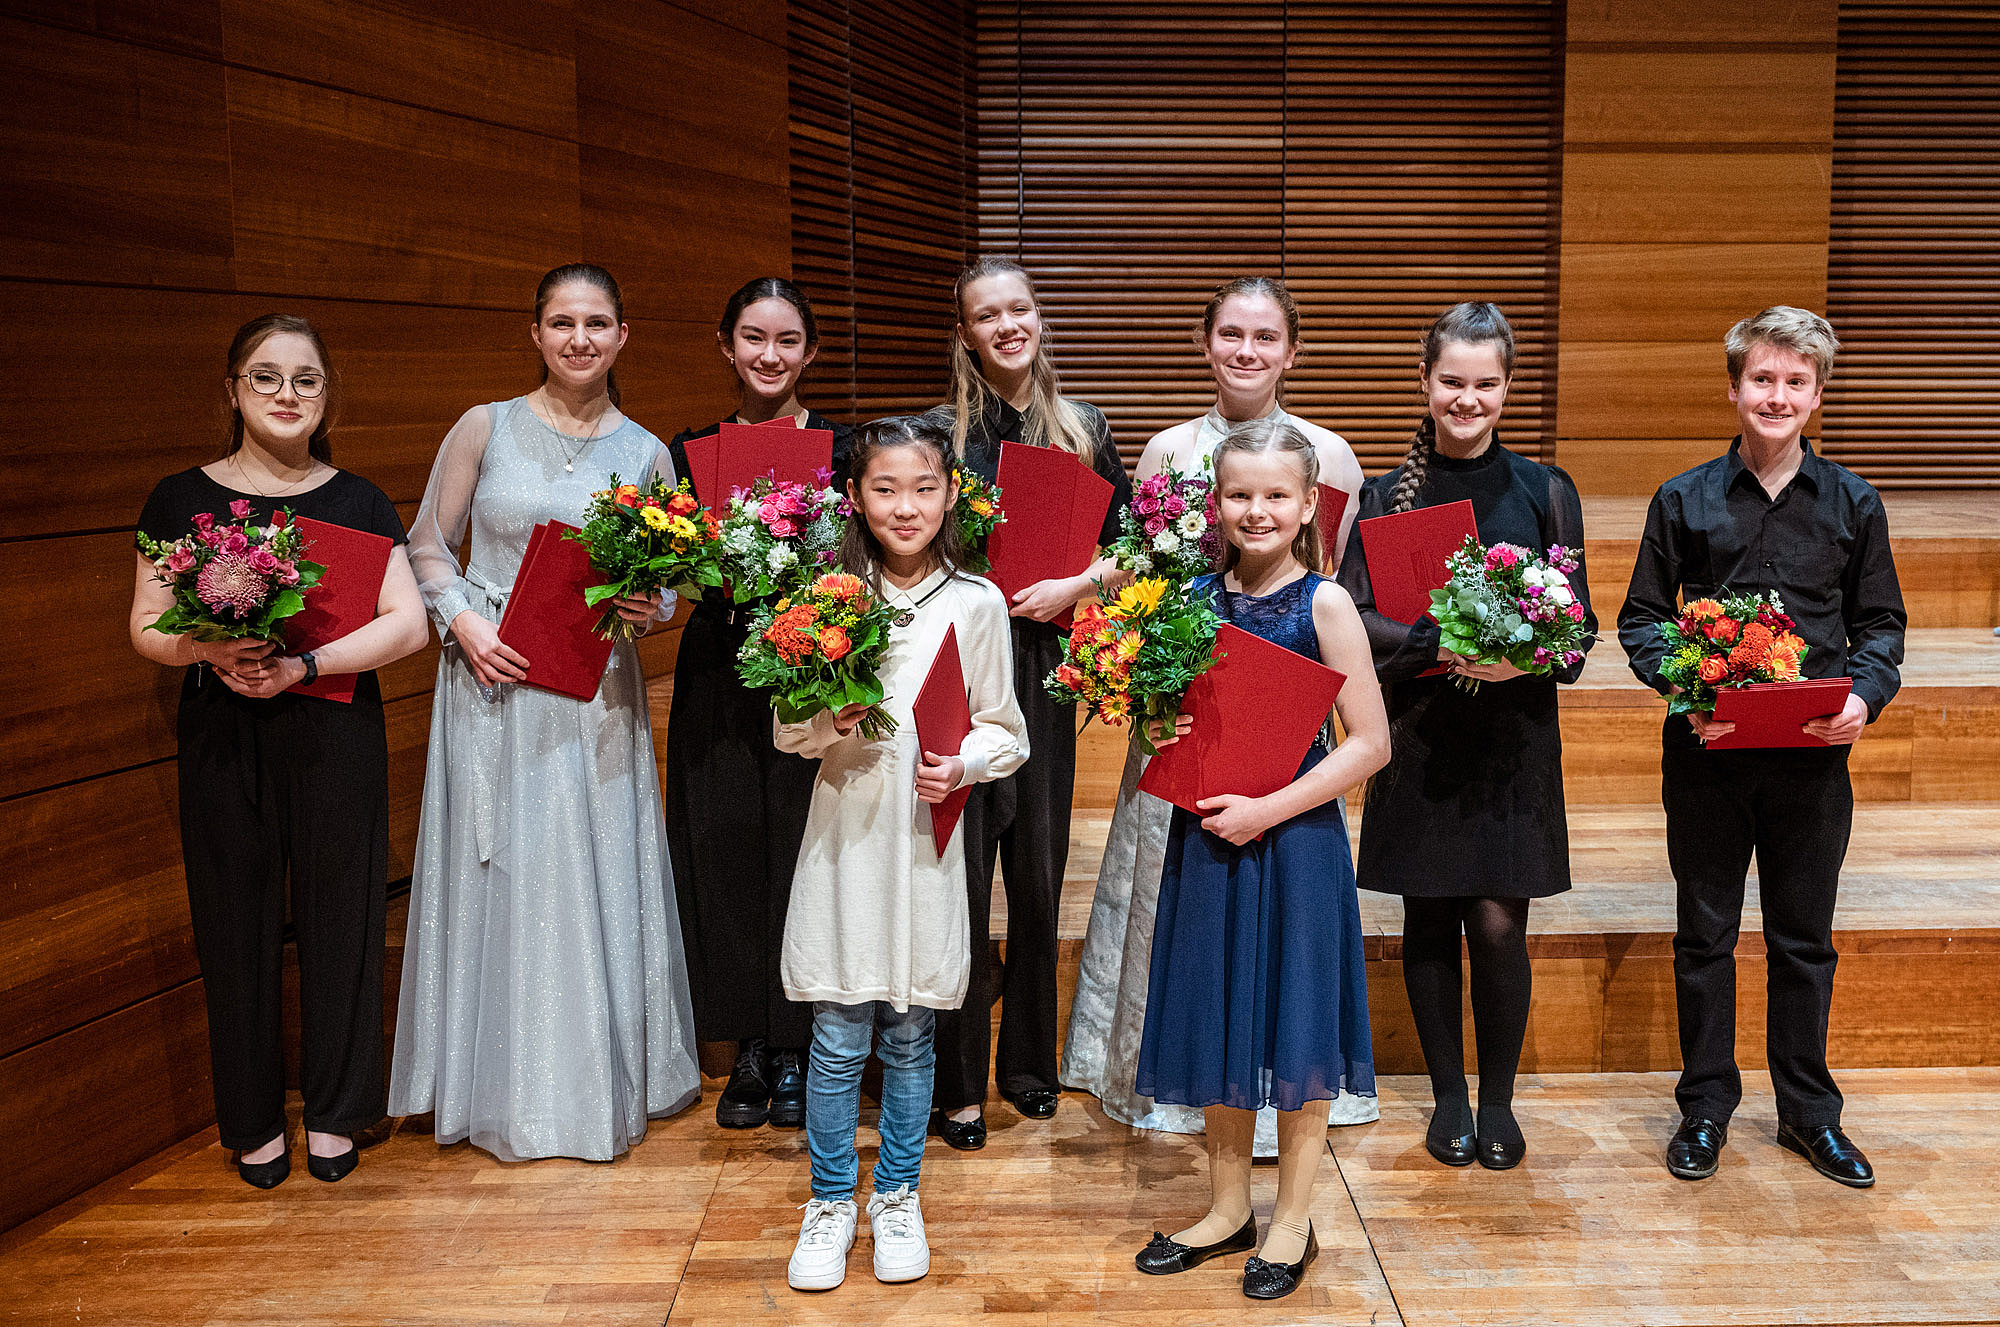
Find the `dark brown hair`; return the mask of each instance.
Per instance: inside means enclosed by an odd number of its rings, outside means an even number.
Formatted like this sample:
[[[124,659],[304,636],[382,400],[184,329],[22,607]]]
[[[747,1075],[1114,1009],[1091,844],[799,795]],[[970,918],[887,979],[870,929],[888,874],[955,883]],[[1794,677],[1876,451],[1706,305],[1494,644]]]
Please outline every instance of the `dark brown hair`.
[[[539,326],[549,301],[559,289],[570,284],[584,284],[597,289],[607,297],[613,306],[616,320],[622,324],[624,320],[622,295],[614,278],[604,267],[586,263],[571,263],[556,267],[544,275],[537,287],[534,309],[534,321]],[[608,372],[606,382],[607,394],[613,406],[621,406],[621,395],[614,369]],[[544,361],[540,381],[547,382],[548,370]]]
[[[842,568],[863,578],[878,595],[882,592],[881,569],[886,550],[868,524],[858,496],[872,460],[883,451],[897,447],[920,447],[932,453],[941,474],[951,481],[955,470],[950,429],[936,416],[894,416],[870,422],[856,431],[848,464],[848,483],[856,512],[848,523],[838,555]],[[966,553],[963,535],[951,506],[947,505],[941,525],[929,551],[953,576],[960,576]]]
[[[779,299],[789,304],[800,316],[807,348],[817,347],[819,339],[815,315],[808,300],[800,288],[787,279],[776,277],[759,277],[745,283],[728,298],[718,326],[718,336],[726,342],[731,339],[742,316],[749,306],[766,299]]]
[[[1510,378],[1515,366],[1516,348],[1511,326],[1501,310],[1490,302],[1478,301],[1455,304],[1436,319],[1422,340],[1422,369],[1426,375],[1435,365],[1447,343],[1492,344],[1498,348],[1504,373]],[[1387,510],[1392,514],[1411,510],[1425,482],[1430,457],[1435,447],[1435,423],[1427,413],[1417,428],[1399,468]]]
[[[245,365],[260,346],[273,335],[289,333],[301,336],[312,343],[326,376],[326,386],[321,398],[321,417],[308,442],[309,456],[331,465],[330,431],[339,397],[339,382],[325,344],[318,330],[306,318],[276,313],[268,313],[252,319],[239,328],[231,342],[226,359],[225,382],[229,388],[229,441],[223,456],[234,455],[243,445],[244,423],[240,408],[236,406],[233,388]]]

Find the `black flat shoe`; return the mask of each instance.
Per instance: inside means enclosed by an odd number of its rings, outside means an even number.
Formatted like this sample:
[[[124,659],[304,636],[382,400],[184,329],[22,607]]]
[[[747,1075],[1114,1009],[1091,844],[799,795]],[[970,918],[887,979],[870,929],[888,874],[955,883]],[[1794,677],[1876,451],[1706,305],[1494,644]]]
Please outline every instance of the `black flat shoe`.
[[[771,1092],[766,1044],[762,1038],[740,1040],[738,1054],[728,1082],[719,1097],[716,1110],[716,1121],[721,1127],[740,1129],[753,1128],[763,1124],[769,1118]]]
[[[1469,1108],[1464,1108],[1464,1132],[1448,1137],[1442,1130],[1450,1128],[1449,1124],[1440,1124],[1446,1117],[1444,1111],[1435,1109],[1426,1133],[1426,1149],[1433,1158],[1443,1164],[1454,1167],[1468,1166],[1474,1161],[1477,1139]]]
[[[291,1169],[289,1146],[273,1160],[259,1163],[246,1163],[239,1159],[236,1164],[241,1178],[253,1187],[264,1190],[275,1188],[287,1178]]]
[[[354,1170],[359,1162],[359,1145],[351,1145],[347,1152],[333,1157],[322,1157],[308,1152],[307,1161],[308,1171],[315,1179],[329,1183],[338,1182]]]
[[[1289,1264],[1272,1263],[1254,1255],[1246,1261],[1242,1290],[1247,1297],[1266,1300],[1282,1298],[1296,1290],[1302,1279],[1306,1266],[1315,1259],[1319,1250],[1315,1233],[1309,1225],[1308,1240],[1300,1261]]]
[[[1476,1158],[1481,1166],[1489,1170],[1500,1171],[1511,1169],[1519,1165],[1525,1155],[1525,1143],[1516,1144],[1499,1140],[1482,1140],[1477,1145]]]
[[[1169,1275],[1189,1270],[1215,1257],[1251,1249],[1256,1246],[1257,1234],[1255,1219],[1253,1214],[1235,1233],[1218,1242],[1198,1247],[1181,1244],[1155,1230],[1151,1241],[1135,1257],[1135,1265],[1140,1272],[1152,1275]]]
[[[802,1054],[796,1050],[785,1049],[772,1052],[771,1059],[771,1089],[769,1103],[769,1123],[775,1127],[796,1129],[804,1127],[806,1107],[806,1082]]]
[[[1698,1180],[1712,1177],[1718,1169],[1720,1152],[1727,1140],[1727,1126],[1703,1117],[1689,1116],[1685,1117],[1666,1149],[1667,1169],[1676,1177],[1688,1180]]]
[[[987,1141],[987,1129],[983,1116],[969,1121],[954,1120],[943,1112],[933,1112],[932,1131],[942,1138],[947,1145],[958,1151],[974,1151],[983,1149]]]
[[[1817,1172],[1841,1184],[1856,1188],[1872,1187],[1876,1176],[1863,1152],[1851,1142],[1836,1125],[1800,1130],[1780,1121],[1776,1132],[1779,1144],[1809,1160]]]
[[[1058,1093],[1052,1090],[1035,1089],[1002,1096],[1024,1117],[1036,1119],[1049,1119],[1057,1112]]]

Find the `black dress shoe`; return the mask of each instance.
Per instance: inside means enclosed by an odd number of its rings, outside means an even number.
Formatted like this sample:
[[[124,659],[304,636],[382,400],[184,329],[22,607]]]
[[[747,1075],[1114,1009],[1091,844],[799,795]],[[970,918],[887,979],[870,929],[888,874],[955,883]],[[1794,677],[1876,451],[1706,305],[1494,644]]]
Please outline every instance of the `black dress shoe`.
[[[1874,1172],[1865,1156],[1836,1125],[1800,1130],[1780,1121],[1776,1140],[1783,1146],[1807,1158],[1819,1173],[1844,1185],[1857,1188],[1871,1187],[1875,1181]]]
[[[308,1150],[308,1170],[313,1177],[324,1182],[338,1182],[355,1169],[359,1159],[359,1147],[350,1140],[351,1146],[347,1152],[331,1157],[324,1157],[313,1154]]]
[[[1152,1275],[1166,1275],[1186,1271],[1215,1257],[1251,1249],[1256,1246],[1257,1232],[1253,1214],[1236,1232],[1218,1242],[1198,1247],[1181,1244],[1156,1230],[1147,1246],[1135,1256],[1135,1265],[1140,1272]]]
[[[1032,1089],[1012,1094],[1003,1094],[1004,1098],[1024,1117],[1038,1119],[1049,1119],[1057,1112],[1058,1093],[1052,1090]]]
[[[1446,1166],[1461,1167],[1470,1165],[1475,1160],[1476,1134],[1470,1130],[1460,1135],[1447,1137],[1439,1134],[1434,1129],[1427,1132],[1425,1143],[1427,1151],[1435,1159]]]
[[[1488,1170],[1503,1171],[1517,1167],[1525,1156],[1525,1143],[1514,1143],[1509,1141],[1481,1139],[1478,1143],[1476,1157],[1480,1165]]]
[[[771,1092],[766,1044],[762,1038],[739,1041],[739,1051],[728,1082],[719,1097],[716,1112],[717,1123],[724,1128],[755,1128],[769,1119]]]
[[[291,1167],[290,1153],[288,1145],[275,1159],[259,1163],[246,1163],[239,1158],[236,1164],[241,1178],[247,1183],[259,1189],[268,1190],[276,1187],[288,1177]]]
[[[983,1149],[987,1140],[987,1128],[982,1116],[969,1121],[957,1121],[942,1111],[933,1113],[932,1129],[948,1146],[961,1151],[974,1151]]]
[[[1246,1261],[1243,1285],[1244,1294],[1250,1298],[1270,1300],[1284,1297],[1296,1290],[1302,1279],[1306,1266],[1315,1259],[1319,1250],[1315,1232],[1309,1227],[1307,1243],[1300,1261],[1289,1264],[1273,1263],[1254,1255]]]
[[[769,1104],[769,1123],[775,1127],[788,1128],[802,1128],[805,1122],[806,1102],[806,1083],[802,1053],[796,1050],[782,1049],[773,1052],[771,1058],[771,1086]]]
[[[1719,1154],[1727,1139],[1727,1126],[1703,1117],[1689,1116],[1684,1118],[1666,1151],[1667,1169],[1677,1177],[1689,1180],[1705,1179],[1715,1174],[1719,1164]]]

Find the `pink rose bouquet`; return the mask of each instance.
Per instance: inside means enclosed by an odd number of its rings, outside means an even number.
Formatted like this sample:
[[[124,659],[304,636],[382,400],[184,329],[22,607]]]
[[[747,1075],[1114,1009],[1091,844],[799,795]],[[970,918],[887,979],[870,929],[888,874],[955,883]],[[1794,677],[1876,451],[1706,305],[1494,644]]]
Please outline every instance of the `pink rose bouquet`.
[[[721,568],[736,602],[760,599],[801,586],[833,566],[851,509],[846,499],[829,486],[824,473],[818,486],[761,476],[748,491],[739,490],[729,501],[727,514],[720,520]]]
[[[229,505],[234,523],[223,523],[210,513],[197,514],[190,534],[164,544],[139,531],[135,540],[140,551],[154,563],[156,578],[173,590],[174,604],[147,628],[171,635],[192,634],[196,639],[210,642],[240,639],[283,640],[283,621],[305,608],[304,593],[317,584],[326,567],[303,558],[307,545],[285,509],[268,526],[249,523],[250,503],[240,498]]]
[[[1554,545],[1543,558],[1520,546],[1500,542],[1488,548],[1469,535],[1460,550],[1448,559],[1450,578],[1445,586],[1431,592],[1432,616],[1440,623],[1442,646],[1479,662],[1508,661],[1529,674],[1547,674],[1582,661],[1586,611],[1574,594],[1569,578],[1581,566],[1575,551]],[[1460,676],[1453,679],[1464,689],[1477,691],[1478,680]]]
[[[1202,476],[1188,477],[1169,467],[1140,484],[1129,507],[1120,514],[1121,535],[1108,550],[1119,568],[1143,576],[1158,576],[1179,584],[1214,571],[1221,549],[1219,526],[1215,513],[1211,479]]]

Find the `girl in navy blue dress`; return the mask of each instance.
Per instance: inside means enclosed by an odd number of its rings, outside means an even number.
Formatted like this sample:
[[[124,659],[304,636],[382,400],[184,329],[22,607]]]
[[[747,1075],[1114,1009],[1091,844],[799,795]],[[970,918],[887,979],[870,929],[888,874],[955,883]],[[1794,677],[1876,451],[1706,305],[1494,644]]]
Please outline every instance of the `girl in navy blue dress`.
[[[1312,443],[1279,415],[1233,426],[1215,451],[1216,491],[1226,544],[1224,572],[1198,581],[1225,620],[1345,674],[1336,708],[1346,736],[1336,750],[1315,743],[1291,784],[1263,798],[1226,794],[1201,801],[1202,820],[1175,810],[1159,898],[1136,1090],[1158,1101],[1203,1107],[1213,1198],[1208,1215],[1170,1238],[1158,1232],[1136,1259],[1140,1271],[1167,1275],[1258,1244],[1249,1183],[1255,1114],[1267,1102],[1279,1110],[1279,1191],[1260,1251],[1245,1264],[1244,1291],[1253,1298],[1278,1298],[1293,1291],[1318,1248],[1310,1224],[1312,1189],[1327,1129],[1328,1102],[1340,1092],[1373,1093],[1374,1079],[1358,901],[1340,794],[1363,781],[1389,759],[1388,727],[1364,629],[1347,592],[1310,569],[1322,565],[1315,516],[1317,461]],[[1192,729],[1183,715],[1167,742]]]

